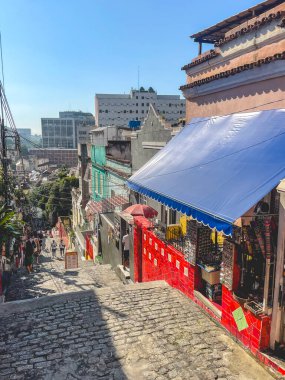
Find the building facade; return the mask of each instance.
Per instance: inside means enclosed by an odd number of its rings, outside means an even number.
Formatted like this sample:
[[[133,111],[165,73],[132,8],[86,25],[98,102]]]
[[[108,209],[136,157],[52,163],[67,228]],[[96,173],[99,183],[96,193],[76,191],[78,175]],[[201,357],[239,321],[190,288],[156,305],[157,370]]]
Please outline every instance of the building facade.
[[[77,149],[61,149],[51,148],[47,148],[45,149],[31,149],[29,150],[29,154],[35,156],[37,160],[38,159],[44,159],[48,160],[50,166],[51,165],[55,165],[58,167],[66,166],[67,167],[76,167],[78,163]]]
[[[77,143],[87,143],[89,138],[89,133],[93,126],[94,128],[94,118],[91,113],[87,113],[71,111],[67,111],[63,112],[59,112],[59,118],[41,118],[42,136],[42,140],[43,148],[60,148],[73,149],[77,148]]]
[[[284,361],[276,360],[276,356],[284,360],[285,329],[284,224],[284,163],[284,156],[277,146],[283,146],[281,130],[284,126],[284,98],[285,71],[284,67],[285,7],[284,1],[268,0],[194,35],[195,41],[199,43],[199,56],[183,67],[187,75],[187,84],[180,87],[186,99],[186,119],[191,123],[157,156],[129,180],[130,189],[139,193],[142,198],[155,199],[163,205],[183,214],[174,225],[162,229],[141,217],[136,219],[133,231],[134,251],[134,281],[164,280],[188,296],[210,315],[264,363],[285,374]],[[203,43],[211,43],[215,45],[213,49],[205,53],[201,51]],[[226,218],[232,230],[227,232],[221,224]],[[229,207],[233,199],[240,196],[243,191],[245,195]],[[262,178],[266,167],[269,171],[264,182]],[[260,186],[245,187],[260,180]],[[236,215],[230,221],[228,215],[236,210]],[[260,192],[263,183],[271,184]],[[276,170],[275,164],[281,166],[280,170]],[[274,355],[270,355],[269,349],[274,350]],[[244,140],[249,143],[245,150]],[[262,156],[267,158],[261,164]],[[205,119],[196,121],[196,117]],[[241,205],[246,199],[247,205]]]
[[[180,87],[186,100],[186,120],[190,121],[193,117],[203,117],[224,115],[236,112],[241,112],[285,108],[285,71],[284,58],[285,42],[284,1],[266,1],[259,6],[253,7],[214,26],[197,33],[192,36],[201,47],[203,43],[210,43],[214,45],[211,50],[201,54],[183,67],[187,76],[187,84]]]
[[[143,122],[148,112],[151,103],[165,120],[173,125],[181,118],[185,118],[185,100],[181,99],[179,95],[158,95],[151,87],[147,91],[142,88],[138,91],[132,89],[129,95],[117,94],[96,94],[95,99],[95,113],[96,125],[100,127],[109,126],[127,126],[129,122],[135,120]]]
[[[91,131],[91,164],[92,168],[91,175],[92,199],[95,201],[99,201],[105,198],[109,197],[114,194],[111,192],[112,188],[108,182],[108,170],[106,165],[107,161],[107,152],[109,141],[116,141],[122,139],[122,130],[117,127],[104,127],[100,128],[97,128]],[[114,185],[113,189],[116,187]]]

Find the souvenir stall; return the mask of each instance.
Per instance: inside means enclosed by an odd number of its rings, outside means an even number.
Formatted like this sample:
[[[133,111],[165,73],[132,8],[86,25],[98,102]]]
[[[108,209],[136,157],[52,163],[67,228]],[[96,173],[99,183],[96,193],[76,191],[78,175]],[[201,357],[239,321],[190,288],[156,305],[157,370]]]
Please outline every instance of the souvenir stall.
[[[265,314],[270,315],[272,311],[273,302],[274,280],[275,266],[277,247],[278,225],[278,209],[274,206],[270,207],[269,203],[263,200],[257,204],[253,210],[252,215],[245,215],[237,222],[240,226],[235,226],[233,235],[231,239],[227,238],[224,244],[222,278],[224,284],[228,289],[233,291],[233,296],[235,300],[255,315]],[[232,272],[235,266],[235,273]]]
[[[270,329],[273,304],[274,284],[274,279],[276,267],[276,262],[278,227],[278,213],[279,200],[274,190],[268,197],[260,202],[236,222],[232,237],[226,237],[224,241],[223,246],[220,280],[222,284],[222,324],[246,346],[250,348],[253,353],[269,348]]]

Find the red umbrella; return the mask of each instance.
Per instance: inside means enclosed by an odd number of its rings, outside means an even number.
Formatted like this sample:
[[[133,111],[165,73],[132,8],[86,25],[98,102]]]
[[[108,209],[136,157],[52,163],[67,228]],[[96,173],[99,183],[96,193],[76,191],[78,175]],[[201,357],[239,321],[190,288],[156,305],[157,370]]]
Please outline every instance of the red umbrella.
[[[147,205],[137,204],[133,204],[135,205],[129,206],[126,210],[125,208],[124,213],[127,213],[133,216],[143,216],[146,218],[152,218],[158,215],[158,212],[154,209],[151,207]]]

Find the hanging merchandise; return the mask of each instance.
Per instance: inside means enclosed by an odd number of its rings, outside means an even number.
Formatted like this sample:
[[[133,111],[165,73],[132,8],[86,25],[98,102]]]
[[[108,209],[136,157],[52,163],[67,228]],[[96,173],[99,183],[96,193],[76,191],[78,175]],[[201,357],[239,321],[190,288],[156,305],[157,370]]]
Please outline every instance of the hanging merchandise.
[[[271,222],[269,218],[266,218],[264,222],[265,232],[265,239],[266,253],[266,257],[270,258],[271,254],[271,237],[270,230]]]
[[[260,202],[255,209],[258,215],[253,216],[251,221],[244,220],[245,225],[242,226],[241,231],[242,231],[241,242],[237,251],[238,256],[237,263],[241,270],[241,275],[239,283],[236,289],[234,289],[234,297],[248,309],[253,313],[257,315],[263,312],[267,313],[272,305],[274,280],[273,276],[273,272],[277,241],[277,224],[273,215],[265,214],[269,211],[268,204],[264,202]]]
[[[261,224],[256,222],[252,222],[253,229],[255,233],[259,246],[260,249],[263,256],[265,256],[265,250],[264,239],[262,235],[262,229],[261,231],[262,226]]]
[[[187,222],[186,229],[186,233],[185,240],[184,244],[185,244],[184,248],[185,260],[191,264],[194,265],[196,264],[196,260],[197,240],[197,235],[198,237],[197,228],[197,222],[194,220],[188,220]]]
[[[234,244],[227,239],[225,239],[223,245],[222,259],[221,268],[220,279],[221,283],[225,285],[229,290],[232,290],[233,282],[234,257],[234,248],[235,248]]]

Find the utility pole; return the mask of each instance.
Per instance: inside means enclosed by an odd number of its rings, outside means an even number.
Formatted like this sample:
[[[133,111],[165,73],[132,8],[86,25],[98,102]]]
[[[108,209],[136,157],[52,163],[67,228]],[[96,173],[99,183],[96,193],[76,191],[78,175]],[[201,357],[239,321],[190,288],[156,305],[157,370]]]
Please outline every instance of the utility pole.
[[[1,128],[0,132],[1,138],[1,159],[3,180],[4,200],[6,205],[10,204],[9,189],[8,168],[7,148],[6,137],[6,130],[4,120],[3,100],[2,93],[2,85],[0,85],[1,86],[0,90],[1,112]]]
[[[9,168],[9,161],[8,154],[7,139],[9,138],[14,140],[15,148],[20,153],[20,140],[10,108],[7,100],[5,94],[3,86],[0,80],[0,99],[1,113],[0,136],[0,158],[2,169],[3,175],[4,199],[6,205],[10,205],[11,195],[8,170]],[[7,121],[10,126],[9,130],[5,125],[5,122],[4,113]]]

